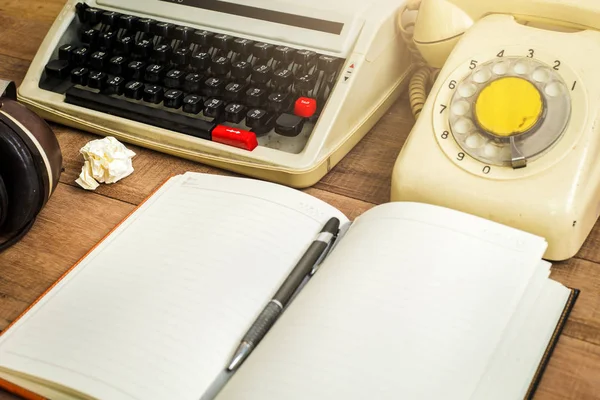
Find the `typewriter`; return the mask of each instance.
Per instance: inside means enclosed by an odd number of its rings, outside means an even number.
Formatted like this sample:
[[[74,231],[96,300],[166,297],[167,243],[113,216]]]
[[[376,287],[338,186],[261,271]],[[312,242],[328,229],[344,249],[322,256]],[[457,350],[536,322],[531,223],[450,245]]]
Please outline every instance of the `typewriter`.
[[[48,33],[18,91],[20,101],[48,120],[239,173],[296,187],[307,187],[317,182],[353,148],[405,89],[412,69],[410,55],[400,35],[397,19],[402,2],[394,0],[379,0],[367,3],[359,0],[251,1],[185,0],[69,0]]]

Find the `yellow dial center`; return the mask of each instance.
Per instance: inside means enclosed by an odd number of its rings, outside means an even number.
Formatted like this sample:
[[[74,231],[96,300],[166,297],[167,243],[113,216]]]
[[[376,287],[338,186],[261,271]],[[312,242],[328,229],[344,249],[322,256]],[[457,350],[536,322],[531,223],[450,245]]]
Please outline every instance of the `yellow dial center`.
[[[544,105],[541,95],[537,88],[530,81],[517,77],[504,77],[491,82],[480,93],[475,104],[475,116],[481,128],[490,133],[498,136],[507,137],[525,132],[532,128],[540,119]]]

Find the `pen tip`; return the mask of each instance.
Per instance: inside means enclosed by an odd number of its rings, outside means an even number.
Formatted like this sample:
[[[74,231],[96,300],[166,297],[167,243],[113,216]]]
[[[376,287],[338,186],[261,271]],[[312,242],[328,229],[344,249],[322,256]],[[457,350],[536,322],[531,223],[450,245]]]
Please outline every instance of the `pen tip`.
[[[238,347],[227,369],[229,371],[233,371],[238,368],[248,355],[251,349],[251,344],[246,342],[242,342]]]

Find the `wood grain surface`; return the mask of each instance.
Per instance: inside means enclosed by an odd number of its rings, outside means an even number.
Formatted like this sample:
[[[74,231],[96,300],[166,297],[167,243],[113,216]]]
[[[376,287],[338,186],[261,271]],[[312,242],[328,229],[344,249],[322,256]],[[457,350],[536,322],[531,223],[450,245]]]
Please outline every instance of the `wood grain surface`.
[[[171,175],[191,171],[225,174],[231,173],[134,146],[128,146],[137,154],[134,160],[135,173],[117,184],[100,186],[95,192],[85,192],[74,183],[83,163],[78,149],[97,136],[52,124],[63,151],[65,169],[57,191],[40,215],[32,231],[18,244],[0,255],[0,330],[4,329],[63,273],[123,218],[155,188]],[[600,399],[600,229],[597,224],[577,256],[569,261],[554,264],[551,277],[571,287],[581,288],[581,294],[551,359],[535,398],[540,399]],[[401,98],[347,157],[315,186],[304,191],[332,204],[353,219],[374,205],[389,201],[390,180],[393,163],[414,122],[406,98]],[[0,78],[21,82],[42,40],[64,4],[64,0],[0,0]],[[0,391],[0,400],[17,399],[13,395]]]

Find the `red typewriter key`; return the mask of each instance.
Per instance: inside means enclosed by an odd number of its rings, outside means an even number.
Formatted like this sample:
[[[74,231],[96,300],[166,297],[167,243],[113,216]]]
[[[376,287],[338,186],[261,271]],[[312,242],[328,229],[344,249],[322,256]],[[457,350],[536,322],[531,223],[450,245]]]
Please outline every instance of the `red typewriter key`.
[[[315,99],[306,97],[301,97],[296,100],[294,108],[294,114],[304,118],[308,118],[314,115],[317,109],[317,103]]]
[[[229,145],[251,151],[256,148],[258,144],[255,133],[240,129],[230,127],[223,125],[217,125],[212,131],[212,140],[216,142]]]

